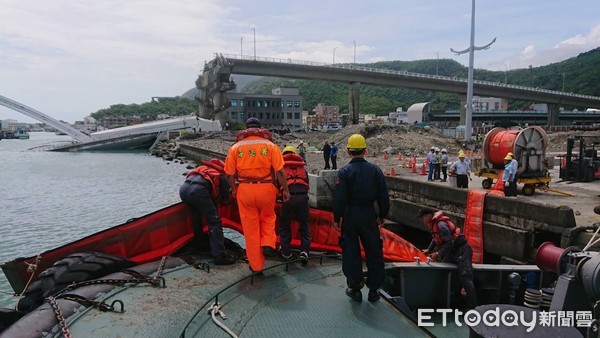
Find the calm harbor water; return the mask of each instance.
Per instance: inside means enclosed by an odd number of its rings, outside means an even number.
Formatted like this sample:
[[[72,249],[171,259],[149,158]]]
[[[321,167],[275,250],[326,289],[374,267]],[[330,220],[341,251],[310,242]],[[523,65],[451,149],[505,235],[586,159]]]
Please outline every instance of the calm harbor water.
[[[184,164],[168,162],[144,152],[98,152],[64,153],[26,150],[33,147],[52,142],[70,140],[70,136],[58,136],[53,133],[30,133],[30,140],[0,140],[0,261],[4,262],[19,257],[30,256],[94,233],[175,203],[179,202],[178,189],[187,170]],[[13,307],[17,299],[7,293],[13,293],[4,275],[0,271],[0,307]]]

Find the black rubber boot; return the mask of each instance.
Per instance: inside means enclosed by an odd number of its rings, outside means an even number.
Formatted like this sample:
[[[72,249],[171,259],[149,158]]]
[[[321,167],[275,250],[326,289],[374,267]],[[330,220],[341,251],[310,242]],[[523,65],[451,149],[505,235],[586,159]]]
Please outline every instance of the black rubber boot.
[[[362,292],[358,289],[347,288],[345,292],[347,296],[358,302],[362,302]]]
[[[277,255],[275,251],[276,250],[271,247],[267,246],[263,246],[262,248],[263,254],[265,258],[273,258],[277,256]]]
[[[237,260],[233,257],[224,253],[215,258],[213,262],[216,265],[230,265],[235,263],[236,261]]]
[[[379,300],[380,298],[380,296],[376,289],[373,289],[369,291],[368,296],[368,301],[371,302],[375,302]]]

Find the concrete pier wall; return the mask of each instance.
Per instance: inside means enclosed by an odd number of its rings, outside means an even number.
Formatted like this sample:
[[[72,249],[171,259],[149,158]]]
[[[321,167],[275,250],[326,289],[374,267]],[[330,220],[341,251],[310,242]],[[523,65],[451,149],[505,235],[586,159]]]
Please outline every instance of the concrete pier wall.
[[[530,262],[534,260],[535,248],[545,241],[551,241],[563,247],[572,243],[571,233],[576,224],[573,210],[568,207],[551,205],[518,199],[487,195],[485,199],[484,214],[484,247],[486,252],[519,262]],[[464,223],[467,190],[400,177],[386,177],[391,199],[391,209],[387,219],[404,226],[427,232],[426,226],[415,216],[420,208],[425,206],[443,210],[458,225],[462,227]],[[335,186],[336,171],[321,171],[319,176],[310,175],[310,185],[309,200],[311,207],[330,210],[332,206],[331,194]]]

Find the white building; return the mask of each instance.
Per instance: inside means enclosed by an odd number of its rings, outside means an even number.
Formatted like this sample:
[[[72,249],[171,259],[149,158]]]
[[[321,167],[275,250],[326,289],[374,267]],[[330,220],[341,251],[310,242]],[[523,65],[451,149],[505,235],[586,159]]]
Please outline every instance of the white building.
[[[483,97],[473,96],[473,111],[508,111],[508,105],[507,100],[502,98],[488,97]]]
[[[5,130],[12,131],[16,130],[19,124],[20,123],[16,120],[12,119],[4,119],[6,120],[1,120],[0,122],[2,130]]]
[[[391,112],[388,114],[388,118],[386,122],[386,124],[390,124],[394,125],[401,124],[407,124],[408,122],[408,116],[407,112],[402,111],[403,107],[398,107],[395,112]]]

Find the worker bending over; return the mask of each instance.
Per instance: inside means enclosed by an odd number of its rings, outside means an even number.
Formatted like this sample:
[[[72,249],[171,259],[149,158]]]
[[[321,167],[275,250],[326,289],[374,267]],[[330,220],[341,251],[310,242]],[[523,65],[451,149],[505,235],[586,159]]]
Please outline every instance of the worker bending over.
[[[442,211],[438,211],[428,208],[422,208],[417,215],[418,218],[422,218],[423,223],[427,226],[433,238],[427,249],[422,251],[434,260],[446,263],[455,263],[457,266],[460,282],[466,293],[468,307],[472,309],[477,306],[476,297],[476,291],[473,283],[472,248],[463,235],[460,228],[453,224],[448,217],[444,215]]]

